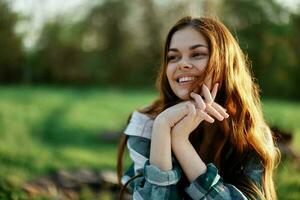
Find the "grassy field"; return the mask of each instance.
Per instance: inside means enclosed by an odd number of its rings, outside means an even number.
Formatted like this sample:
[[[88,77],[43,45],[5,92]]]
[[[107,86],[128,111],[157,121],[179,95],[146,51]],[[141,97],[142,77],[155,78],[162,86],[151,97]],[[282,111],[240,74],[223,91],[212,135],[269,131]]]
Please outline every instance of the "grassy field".
[[[23,182],[61,168],[68,169],[81,168],[85,167],[99,169],[107,168],[114,169],[116,157],[117,143],[109,143],[101,141],[99,135],[107,130],[120,130],[124,128],[129,113],[139,107],[150,103],[156,95],[153,91],[133,89],[122,90],[118,89],[80,88],[82,89],[46,87],[2,86],[0,91],[0,181],[7,180],[17,186],[21,186]],[[293,131],[295,138],[295,146],[300,152],[300,103],[267,99],[262,102],[268,123]],[[278,168],[276,179],[277,188],[279,199],[300,199],[300,172],[288,162],[284,162]]]

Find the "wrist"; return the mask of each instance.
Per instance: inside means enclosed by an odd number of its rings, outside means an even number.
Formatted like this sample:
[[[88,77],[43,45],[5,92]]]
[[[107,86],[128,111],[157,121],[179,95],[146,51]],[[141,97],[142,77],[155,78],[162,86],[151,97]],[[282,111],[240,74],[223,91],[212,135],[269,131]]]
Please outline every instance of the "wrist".
[[[189,137],[180,136],[182,135],[174,136],[172,133],[171,137],[171,141],[172,149],[180,148],[180,147],[184,146],[189,145],[191,144],[188,138]]]
[[[189,144],[189,135],[191,134],[186,134],[182,132],[180,132],[174,131],[174,127],[171,131],[171,137],[172,141],[176,142],[177,143],[186,143],[188,142]]]
[[[171,142],[170,129],[166,124],[161,121],[157,120],[155,120],[153,126],[151,140],[150,153],[149,160],[150,164],[157,166],[160,169],[166,171],[172,169],[171,150]]]
[[[170,127],[168,122],[167,119],[159,115],[159,116],[156,117],[153,123],[153,128],[160,128],[160,127],[164,128],[168,128]]]
[[[153,124],[152,132],[152,143],[155,140],[165,141],[168,140],[170,144],[171,140],[170,132],[171,130],[169,126],[163,121],[159,120],[155,120]],[[153,140],[153,138],[154,138],[156,139]]]

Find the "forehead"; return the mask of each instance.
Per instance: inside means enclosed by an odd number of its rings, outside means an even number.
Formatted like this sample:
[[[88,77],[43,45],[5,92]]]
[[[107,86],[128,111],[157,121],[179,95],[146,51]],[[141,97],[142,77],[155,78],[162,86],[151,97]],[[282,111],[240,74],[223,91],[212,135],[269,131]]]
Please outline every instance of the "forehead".
[[[197,44],[201,44],[207,46],[208,46],[206,39],[203,34],[191,27],[187,27],[187,28],[182,29],[175,32],[172,37],[170,43],[170,48],[191,47],[190,46]]]

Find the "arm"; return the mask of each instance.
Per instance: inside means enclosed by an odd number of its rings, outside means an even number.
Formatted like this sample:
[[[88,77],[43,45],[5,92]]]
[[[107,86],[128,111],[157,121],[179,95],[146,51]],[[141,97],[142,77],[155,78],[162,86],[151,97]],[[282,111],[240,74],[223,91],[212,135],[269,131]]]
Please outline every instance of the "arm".
[[[206,172],[206,165],[199,156],[192,145],[191,144],[188,139],[185,139],[176,137],[172,137],[172,148],[175,155],[181,166],[187,177],[190,182],[194,181],[197,177]]]
[[[151,141],[150,156],[150,164],[155,165],[159,168],[164,171],[167,171],[172,169],[171,150],[171,143],[170,128],[168,124],[167,123],[163,123],[162,120],[155,120],[154,124],[153,125],[153,129]]]
[[[179,118],[185,114],[186,107],[182,104],[178,104],[168,109],[161,113],[160,117],[157,117],[153,123],[151,135],[142,131],[149,130],[149,128],[145,127],[147,123],[138,120],[145,117],[140,117],[136,120],[132,119],[129,125],[131,127],[126,129],[125,133],[129,135],[127,145],[131,159],[133,160],[133,165],[126,172],[122,179],[122,183],[124,184],[132,177],[139,174],[141,176],[129,183],[129,189],[133,194],[133,198],[142,199],[181,199],[182,197],[177,188],[177,183],[181,177],[181,171],[177,163],[172,163],[170,133],[170,125],[174,125]],[[151,137],[145,138],[146,135]],[[132,117],[135,118],[137,114]],[[169,147],[165,147],[169,144]],[[165,120],[169,119],[169,121]]]
[[[219,106],[217,110],[212,107],[211,105],[215,96],[216,96],[218,84],[216,84],[212,92],[213,96],[211,96],[208,88],[204,85],[203,93],[210,101],[206,106],[200,95],[194,94],[196,93],[191,93],[191,97],[195,99],[195,102],[191,101],[188,101],[180,103],[167,109],[158,115],[154,122],[152,136],[151,141],[150,160],[150,164],[155,165],[161,169],[166,171],[172,169],[171,154],[171,130],[175,133],[174,126],[177,131],[188,133],[188,134],[173,134],[174,137],[178,135],[188,136],[191,131],[197,127],[203,120],[213,123],[214,119],[207,114],[204,110],[205,109],[217,118],[217,119],[222,120],[225,118],[221,115],[228,116],[228,114]],[[204,173],[205,169],[204,163],[199,158],[191,145],[183,145],[186,147],[182,153],[186,156],[180,156],[183,158],[188,158],[191,154],[191,158],[198,159],[196,164],[202,164],[202,169],[200,170]],[[192,177],[196,176],[199,169],[195,169],[191,174]],[[184,165],[189,162],[185,159],[182,163]]]
[[[179,167],[176,163],[173,163],[173,169],[166,171],[162,170],[155,165],[149,163],[150,147],[150,140],[140,137],[130,136],[128,139],[128,147],[131,159],[134,161],[132,166],[125,172],[123,184],[130,178],[136,175],[140,174],[140,177],[136,178],[132,182],[128,184],[128,188],[134,199],[145,199],[149,200],[164,199],[183,199],[177,188],[177,184],[181,177],[181,171]],[[145,161],[144,165],[140,168],[142,162],[140,161],[141,159]]]
[[[184,140],[181,138],[172,137],[172,147],[173,151],[190,183],[189,187],[186,188],[186,192],[188,193],[191,198],[196,200],[204,198],[211,199],[221,199],[226,200],[237,199],[235,200],[243,199],[247,199],[245,195],[234,186],[229,184],[223,183],[218,174],[217,169],[213,164],[206,165],[202,160],[197,153],[194,148],[188,140]]]
[[[239,185],[237,187],[231,184],[225,183],[218,173],[217,168],[211,163],[207,165],[203,162],[187,138],[181,137],[182,134],[176,134],[173,136],[172,134],[172,149],[183,170],[191,184],[185,190],[189,196],[193,199],[218,199],[229,200],[234,199],[239,200],[243,200],[247,199],[248,194],[258,199],[258,196],[254,190],[252,192],[249,188],[244,191],[244,186]],[[236,171],[236,178],[245,180],[253,182],[261,190],[263,171],[263,166],[260,160],[259,156],[255,156],[255,154],[248,154],[240,170]]]
[[[172,170],[171,149],[171,131],[172,127],[185,117],[189,112],[188,105],[193,104],[187,100],[187,102],[183,102],[169,108],[165,110],[157,116],[153,124],[152,136],[151,137],[150,160],[150,164],[157,166],[160,169],[164,171]]]
[[[245,181],[246,179],[249,184],[251,182],[256,185],[259,190],[263,193],[261,185],[262,185],[263,168],[264,168],[259,157],[253,157],[251,154],[247,159],[245,163],[243,163],[243,169],[236,171],[235,178],[245,180],[241,182],[241,185],[235,185],[224,182],[220,176],[216,167],[211,163],[207,165],[207,171],[203,174],[198,177],[193,181],[190,184],[185,190],[189,196],[193,199],[211,199],[234,200],[260,199],[258,194],[253,190],[245,185]]]
[[[228,184],[223,183],[218,174],[217,169],[213,164],[208,164],[207,167],[195,150],[191,144],[189,140],[189,134],[205,119],[204,114],[201,108],[202,99],[200,95],[194,95],[190,94],[195,100],[198,104],[198,108],[193,105],[189,106],[189,113],[179,122],[173,127],[171,133],[172,149],[182,168],[188,179],[191,183],[189,187],[186,190],[186,191],[192,199],[225,199],[223,200],[232,199],[247,199],[243,193],[238,190],[235,186]],[[204,96],[211,101],[207,102],[205,111],[212,115],[218,119],[223,121],[222,117],[227,118],[228,116],[221,106],[214,107],[214,111],[213,109],[214,103],[206,87],[204,91]]]

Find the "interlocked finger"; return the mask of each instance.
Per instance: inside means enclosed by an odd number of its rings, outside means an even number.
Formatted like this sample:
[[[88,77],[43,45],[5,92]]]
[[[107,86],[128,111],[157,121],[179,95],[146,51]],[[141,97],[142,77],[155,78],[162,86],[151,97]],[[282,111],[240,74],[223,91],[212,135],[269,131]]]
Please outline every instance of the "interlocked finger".
[[[228,118],[229,116],[224,108],[217,103],[215,102],[213,102],[211,106],[221,114],[224,118]]]
[[[214,121],[214,119],[204,111],[202,110],[198,110],[199,112],[199,117],[210,123],[213,123]]]
[[[205,111],[216,118],[220,121],[222,121],[224,118],[216,109],[211,106],[212,105],[207,104],[206,109]]]
[[[203,94],[205,98],[205,102],[208,104],[211,104],[213,101],[213,99],[210,92],[208,88],[204,83],[202,87]]]
[[[216,97],[218,89],[219,84],[217,82],[214,86],[214,87],[211,93],[211,96],[213,100],[214,101]]]
[[[197,107],[198,108],[202,110],[205,110],[206,106],[204,101],[200,95],[192,92],[191,95],[192,98],[196,101]]]

